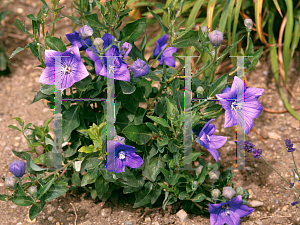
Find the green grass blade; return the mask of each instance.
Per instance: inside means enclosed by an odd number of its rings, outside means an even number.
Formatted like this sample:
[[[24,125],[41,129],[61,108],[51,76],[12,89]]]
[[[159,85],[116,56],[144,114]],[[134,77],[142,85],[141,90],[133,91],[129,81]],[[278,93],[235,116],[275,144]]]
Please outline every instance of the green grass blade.
[[[227,34],[228,46],[231,45],[232,41],[231,40],[231,30],[232,26],[231,28],[232,20],[232,13],[229,13],[228,19],[227,22]],[[229,12],[232,12],[233,10],[234,5],[235,1],[236,0],[231,0],[229,8]],[[233,58],[235,57],[231,57],[231,62],[233,63],[235,59]]]
[[[283,19],[283,16],[281,12],[281,9],[277,0],[273,0],[274,3],[277,10]]]
[[[239,12],[241,7],[242,0],[237,0],[237,4],[235,8],[234,22],[233,26],[232,35],[232,42],[235,42],[236,38],[235,39],[237,26],[239,16]],[[237,47],[236,47],[231,51],[230,55],[234,55],[235,56],[237,51]],[[234,67],[236,66],[236,62],[234,59],[233,63]]]
[[[193,9],[192,9],[190,14],[186,23],[186,27],[188,27],[193,23],[196,18],[197,14],[199,11],[204,1],[205,0],[197,0],[194,5]]]
[[[292,0],[285,0],[287,8],[287,21],[285,30],[284,35],[283,57],[284,68],[285,76],[285,85],[287,84],[288,70],[288,69],[290,62],[290,53],[289,53],[293,30],[294,23],[293,12],[293,4]]]
[[[298,19],[295,19],[295,25],[293,37],[291,48],[291,59],[292,59],[296,48],[297,48],[299,42],[300,36],[300,23]]]
[[[235,1],[231,0],[226,0],[223,10],[222,14],[220,19],[219,28],[218,30],[222,32],[223,34],[224,32],[227,20],[227,17],[228,19],[230,13],[228,12],[231,12],[232,8],[229,7],[233,7],[233,5],[229,3],[232,1],[233,2]]]

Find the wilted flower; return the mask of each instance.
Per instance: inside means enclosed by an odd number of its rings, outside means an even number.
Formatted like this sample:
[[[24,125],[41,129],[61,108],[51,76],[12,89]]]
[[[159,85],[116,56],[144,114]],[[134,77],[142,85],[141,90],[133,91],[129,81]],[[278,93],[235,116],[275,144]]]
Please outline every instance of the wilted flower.
[[[37,195],[37,187],[36,186],[32,186],[28,188],[28,192],[31,196],[36,197]]]
[[[85,39],[85,40],[81,38],[79,33],[73,30],[75,32],[67,34],[66,35],[67,38],[73,46],[77,46],[78,47],[80,51],[85,50],[90,46],[92,46],[92,42],[90,38]]]
[[[237,187],[236,190],[236,195],[243,195],[244,193],[244,189],[241,187]]]
[[[138,59],[130,66],[130,68],[133,72],[136,78],[139,77],[146,75],[150,74],[149,73],[149,68],[148,64],[143,61],[144,60]]]
[[[202,170],[203,166],[201,165],[199,165],[196,169],[196,176],[198,177]]]
[[[221,193],[219,189],[213,189],[211,192],[212,198],[214,199],[218,199],[218,197],[219,197]]]
[[[175,67],[175,60],[172,55],[173,53],[177,51],[177,48],[175,47],[167,47],[164,52],[159,56],[158,61],[160,61],[159,65],[163,65],[164,63],[165,62],[167,66]],[[156,58],[166,46],[167,45],[166,43],[168,39],[168,34],[166,34],[156,41],[157,44],[154,50],[153,55]]]
[[[231,90],[227,89],[221,94],[217,94],[216,96],[220,102],[220,103],[225,110],[225,121],[224,128],[233,126],[238,123],[245,131],[248,136],[252,127],[254,123],[254,119],[258,117],[264,108],[258,100],[258,99],[263,93],[265,89],[255,88],[245,88],[244,81],[239,78],[235,75]],[[243,85],[244,87],[244,93],[241,93]],[[241,105],[244,104],[244,107]]]
[[[119,142],[120,144],[125,145],[125,138],[118,135],[117,134],[114,138],[115,143],[116,142]]]
[[[220,45],[223,40],[223,33],[221,31],[215,30],[213,31],[209,34],[208,35],[210,42],[213,46],[215,48],[219,46],[220,46]]]
[[[86,68],[82,62],[80,56],[79,50],[77,46],[73,46],[62,53],[52,50],[45,50],[45,59],[46,67],[43,72],[39,80],[40,83],[51,85],[55,85],[55,57],[60,56],[69,56],[67,57],[61,57],[61,65],[62,69],[61,78],[61,87],[55,87],[61,90],[66,89],[70,87],[75,83],[87,77],[89,74]]]
[[[13,189],[17,186],[17,178],[13,175],[11,175],[5,178],[5,186]]]
[[[99,52],[101,50],[103,50],[103,43],[104,43],[103,39],[99,38],[97,38],[93,41],[95,42],[93,43],[98,51]]]
[[[204,90],[205,89],[201,86],[198,86],[196,90],[197,93],[199,94],[203,94]]]
[[[250,32],[251,31],[253,27],[253,23],[251,19],[250,18],[246,18],[244,21],[244,25],[245,25],[248,32]]]
[[[13,173],[16,177],[21,177],[25,174],[26,168],[26,163],[20,160],[16,160],[10,163],[9,172]]]
[[[225,223],[228,225],[236,225],[240,224],[240,217],[243,217],[248,215],[252,213],[255,209],[249,207],[245,205],[243,205],[241,194],[230,201],[224,202],[226,203],[210,204],[209,202],[210,223],[212,225],[224,225]]]
[[[210,152],[216,161],[218,162],[219,157],[219,153],[217,150],[217,149],[222,147],[226,142],[227,141],[227,137],[222,136],[218,136],[214,135],[213,134],[215,130],[215,125],[210,123],[210,122],[215,119],[210,119],[205,125],[201,131],[199,135],[199,143]]]
[[[93,35],[94,31],[93,28],[90,27],[86,25],[85,25],[79,29],[78,34],[79,32],[79,37],[83,40],[85,40],[89,38]]]
[[[122,144],[116,141],[107,141],[107,150],[108,154],[113,154],[113,150],[115,150],[115,170],[112,170],[108,169],[108,171],[113,172],[119,173],[121,172],[125,172],[125,166],[131,167],[132,168],[136,168],[140,167],[143,163],[143,159],[138,155],[134,152],[136,151],[135,147],[130,146],[126,145],[122,145]],[[108,161],[106,166],[107,168],[107,165],[112,165],[113,162]]]
[[[192,190],[195,191],[198,187],[198,182],[197,181],[193,181],[192,184]]]
[[[222,195],[227,199],[231,199],[236,193],[234,189],[232,187],[228,186],[229,187],[223,187],[223,191]]]
[[[220,172],[216,170],[213,170],[208,173],[208,174],[210,178],[210,179],[212,182],[216,182],[219,178],[220,174]]]
[[[290,139],[287,139],[285,140],[286,148],[288,148],[288,152],[292,152],[295,151],[295,148],[293,148],[293,144],[292,144]]]

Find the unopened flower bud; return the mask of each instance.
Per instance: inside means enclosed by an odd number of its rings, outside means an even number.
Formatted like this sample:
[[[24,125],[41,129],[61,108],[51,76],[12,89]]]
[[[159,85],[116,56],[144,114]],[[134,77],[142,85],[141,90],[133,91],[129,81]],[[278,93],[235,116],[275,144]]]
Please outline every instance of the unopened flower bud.
[[[9,171],[15,175],[17,177],[21,177],[25,174],[26,168],[26,163],[20,160],[16,160],[10,163]]]
[[[241,187],[237,187],[236,190],[236,195],[238,196],[239,195],[243,195],[244,193],[244,189]]]
[[[198,182],[197,181],[193,181],[192,184],[192,190],[195,191],[198,187]]]
[[[11,175],[5,178],[5,186],[13,189],[16,187],[17,183],[17,178],[13,175]]]
[[[207,26],[205,26],[201,28],[202,32],[206,37],[208,33],[208,29]]]
[[[223,193],[222,195],[227,199],[231,199],[236,193],[236,192],[233,188],[229,186],[230,187],[223,187]]]
[[[216,170],[213,170],[208,173],[211,181],[214,182],[216,182],[219,178],[220,172]]]
[[[213,189],[211,192],[212,198],[214,199],[218,199],[218,197],[219,197],[221,193],[219,189]]]
[[[89,3],[92,4],[93,2],[93,0],[89,0]]]
[[[212,167],[212,163],[210,161],[208,164],[207,162],[207,167],[208,169]]]
[[[223,33],[217,30],[212,31],[209,35],[208,33],[208,35],[210,42],[213,46],[214,48],[219,47],[221,43],[223,40]]]
[[[198,88],[197,86],[196,92],[199,94],[203,94],[204,90],[205,89],[201,86],[199,86]]]
[[[85,25],[79,29],[78,34],[79,32],[79,37],[83,40],[85,40],[91,37],[93,34],[94,33],[93,28],[90,27],[86,25]]]
[[[198,177],[202,170],[203,166],[201,165],[197,167],[196,170],[196,176]]]
[[[251,31],[253,27],[253,23],[251,19],[250,18],[246,18],[244,21],[244,25],[246,26],[247,32],[250,32]]]
[[[93,43],[98,51],[103,50],[103,44],[104,42],[102,38],[97,38],[93,41],[95,42]]]
[[[31,186],[30,188],[29,186],[28,192],[31,196],[36,197],[37,195],[37,188],[35,186]]]

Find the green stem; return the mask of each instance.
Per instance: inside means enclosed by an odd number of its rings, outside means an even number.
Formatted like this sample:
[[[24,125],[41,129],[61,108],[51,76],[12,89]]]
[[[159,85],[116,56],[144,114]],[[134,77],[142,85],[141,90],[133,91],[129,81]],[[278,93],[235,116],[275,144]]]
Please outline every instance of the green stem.
[[[53,175],[54,174],[55,174],[61,171],[62,170],[63,170],[70,166],[75,160],[70,161],[68,164],[67,164],[61,168],[52,172],[48,174],[44,177],[42,178],[43,180]]]
[[[88,4],[90,5],[90,12],[92,15],[93,12],[92,3]]]
[[[211,85],[214,81],[215,77],[215,72],[216,68],[217,67],[213,66],[212,73],[210,81]],[[219,48],[216,48],[215,50],[215,54],[212,62],[214,63],[216,61],[218,53]]]
[[[250,32],[247,32],[247,43],[246,52],[248,50],[250,38]]]
[[[293,152],[291,152],[292,154],[293,161],[295,166],[297,177],[298,175],[298,180],[300,178],[299,175],[299,174],[296,163],[295,162]]]
[[[261,155],[261,157],[271,168],[271,169],[277,173],[290,187],[291,183],[289,182],[283,177],[278,173],[280,172],[276,172],[278,171],[274,168],[273,167],[269,162],[267,162]],[[300,195],[299,191],[296,189],[295,188],[293,185],[293,189],[298,193],[296,194]]]

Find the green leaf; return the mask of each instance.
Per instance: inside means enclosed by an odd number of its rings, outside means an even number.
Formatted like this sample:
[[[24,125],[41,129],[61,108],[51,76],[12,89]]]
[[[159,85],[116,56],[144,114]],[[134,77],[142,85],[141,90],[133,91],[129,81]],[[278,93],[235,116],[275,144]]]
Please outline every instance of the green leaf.
[[[124,128],[122,132],[123,133],[124,133],[129,140],[138,143],[136,144],[142,145],[146,144],[152,137],[152,133],[150,129],[145,124],[141,124],[139,125],[129,125]]]
[[[208,97],[211,98],[215,96],[217,94],[223,89],[224,89],[227,83],[228,75],[226,74],[224,75],[219,78],[214,82],[209,90],[209,94]]]
[[[48,95],[50,95],[54,93],[54,85],[43,85],[40,90],[43,94]]]
[[[151,14],[158,20],[159,24],[161,27],[165,32],[166,33],[168,33],[169,29],[163,24],[163,22],[159,16],[147,7],[148,11],[150,11]]]
[[[77,18],[73,16],[65,15],[63,14],[61,15],[70,19],[76,24],[82,26],[82,25],[81,21]]]
[[[147,115],[147,117],[154,121],[155,122],[159,123],[160,124],[165,127],[170,128],[170,127],[167,121],[164,119],[160,117],[150,116]]]
[[[72,176],[71,180],[73,185],[77,186],[78,187],[82,186],[81,185],[81,181],[79,172],[77,172],[75,171]]]
[[[98,166],[97,168],[96,168],[92,170],[90,170],[86,173],[84,175],[82,179],[81,184],[82,187],[88,185],[86,184],[94,183],[98,176],[99,172]]]
[[[37,202],[37,203],[32,205],[29,211],[29,216],[30,220],[34,220],[39,213],[41,212],[44,207],[46,202],[44,201],[39,201],[41,202]]]
[[[179,147],[176,139],[169,139],[168,145],[170,152],[174,153],[177,152]]]
[[[184,30],[178,35],[182,37],[175,38],[177,39],[174,41],[172,46],[175,47],[188,47],[192,44],[190,43],[197,41],[198,43],[198,31],[193,31],[191,30],[187,32]]]
[[[80,124],[80,120],[79,116],[80,114],[79,112],[80,108],[78,105],[74,105],[64,112],[62,116],[62,132],[64,141],[68,141],[70,140],[70,136],[73,130],[77,128]]]
[[[131,23],[127,23],[127,24],[120,32],[120,38],[119,38],[122,42],[125,37],[127,40],[127,42],[133,42],[140,37],[140,36],[144,30],[146,26],[146,18],[141,18]]]
[[[144,163],[145,166],[143,171],[143,175],[149,179],[150,181],[155,182],[156,179],[158,174],[160,173],[160,168],[164,168],[164,164],[161,158],[160,153],[159,156],[156,156],[151,158],[147,157]]]
[[[33,38],[33,35],[27,31],[26,27],[25,26],[19,19],[15,19],[15,21],[13,25],[22,32],[25,33],[26,33],[32,36]]]
[[[78,152],[91,153],[92,153],[94,149],[94,145],[89,145],[88,147],[86,146],[82,146],[78,151]]]
[[[137,88],[135,92],[133,93],[132,97],[138,101],[139,102],[146,102],[148,101],[148,97],[152,91],[151,83],[147,80],[143,78],[139,80],[137,84]]]
[[[56,37],[54,37],[46,36],[45,39],[46,45],[52,49],[56,51],[63,52],[67,51],[66,50],[66,47],[62,40]]]
[[[137,187],[138,189],[139,185],[138,180],[137,180],[135,175],[130,171],[129,170],[126,166],[125,168],[125,172],[120,173],[116,173],[116,176],[121,183],[131,187]]]
[[[34,204],[34,200],[31,197],[27,196],[13,196],[15,197],[8,199],[11,200],[15,205],[22,206],[29,206],[33,204]]]
[[[10,60],[12,58],[18,53],[29,47],[29,44],[27,48],[27,46],[24,48],[20,47],[16,47],[18,48],[14,50],[9,58]]]
[[[20,131],[21,133],[21,130],[15,126],[11,125],[10,125],[7,127]]]
[[[102,28],[106,28],[107,27],[103,24],[99,22],[97,14],[88,14],[90,15],[85,15],[85,19],[87,20],[89,25],[92,27]]]
[[[33,160],[34,163],[40,163],[46,166],[53,167],[54,165],[53,158],[53,154],[52,156],[53,152],[51,151],[49,152],[45,152],[47,153],[42,154],[35,158]]]
[[[119,83],[121,87],[123,94],[132,94],[136,89],[136,87],[130,83],[125,81],[121,81],[120,79]]]
[[[206,198],[205,194],[201,193],[199,193],[194,196],[193,197],[191,200],[194,202],[201,202]]]
[[[55,178],[52,179],[40,189],[39,194],[40,195],[36,198],[39,199],[48,191],[55,180]]]
[[[68,191],[69,189],[67,188],[68,184],[68,183],[65,182],[61,180],[62,181],[56,182],[55,182],[45,194],[44,194],[42,199],[45,201],[50,201],[54,199],[59,197]]]
[[[82,80],[79,81],[75,83],[76,88],[77,88],[82,91],[85,91],[88,87],[92,80],[92,78],[90,75],[88,76]]]
[[[44,5],[46,8],[50,9],[46,2],[44,1],[46,0],[40,0]]]
[[[144,123],[154,132],[158,134],[159,134],[159,130],[158,129],[154,124],[148,122]]]
[[[2,201],[6,201],[6,198],[8,198],[8,195],[2,194],[0,194],[0,200]]]

